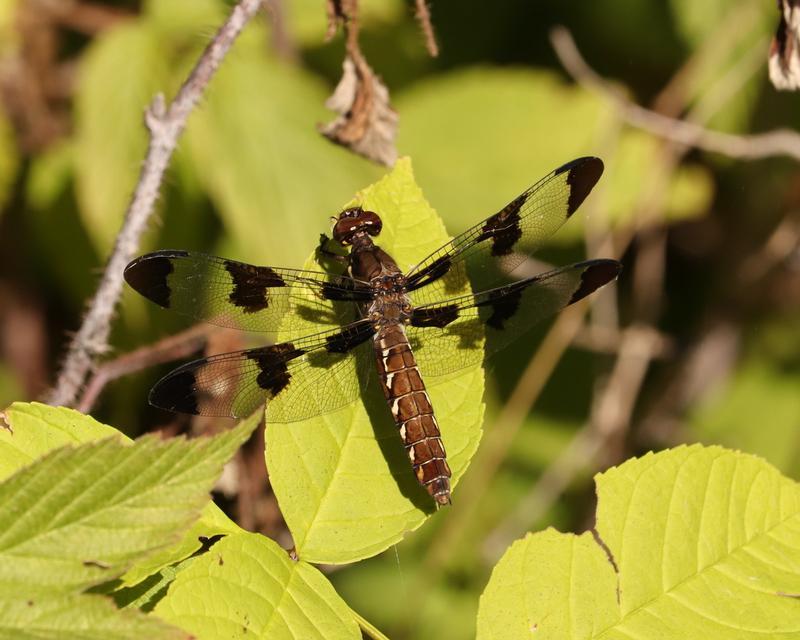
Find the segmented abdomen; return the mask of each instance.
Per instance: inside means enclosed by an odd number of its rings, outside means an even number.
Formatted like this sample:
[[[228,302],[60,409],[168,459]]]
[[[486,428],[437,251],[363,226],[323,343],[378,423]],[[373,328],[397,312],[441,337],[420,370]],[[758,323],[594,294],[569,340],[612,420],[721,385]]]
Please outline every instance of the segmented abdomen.
[[[374,337],[374,345],[379,375],[384,392],[417,478],[439,505],[450,504],[450,480],[451,472],[446,461],[446,454],[431,403],[402,324],[398,323],[385,325],[379,328]]]

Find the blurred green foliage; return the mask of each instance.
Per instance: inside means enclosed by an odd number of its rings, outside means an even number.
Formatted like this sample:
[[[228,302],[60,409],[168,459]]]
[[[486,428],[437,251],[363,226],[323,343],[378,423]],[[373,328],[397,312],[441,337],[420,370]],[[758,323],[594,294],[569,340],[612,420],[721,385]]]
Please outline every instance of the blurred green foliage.
[[[361,38],[365,56],[387,84],[400,119],[398,151],[413,158],[417,182],[453,234],[495,211],[552,168],[579,155],[600,155],[607,171],[593,195],[542,255],[555,263],[584,258],[600,234],[612,233],[632,266],[642,249],[637,231],[665,233],[663,297],[652,321],[672,344],[672,351],[652,366],[637,397],[624,450],[627,455],[685,440],[716,442],[762,455],[791,477],[800,474],[800,339],[800,270],[796,251],[772,259],[764,247],[781,222],[798,218],[800,187],[795,163],[784,158],[745,162],[692,150],[674,170],[664,170],[665,142],[626,125],[610,103],[573,83],[559,66],[546,35],[556,23],[568,26],[589,63],[639,103],[705,118],[707,126],[741,134],[799,125],[800,99],[773,91],[766,79],[766,46],[778,16],[773,3],[758,0],[644,3],[633,0],[578,2],[431,3],[442,56],[429,59],[409,4],[395,0],[361,2]],[[58,46],[45,62],[30,53],[38,40],[17,19],[25,0],[0,0],[0,75],[16,63],[25,73],[9,77],[22,87],[44,85],[45,71],[63,70],[67,93],[35,104],[4,96],[0,117],[0,404],[36,395],[53,380],[68,333],[75,330],[119,228],[147,143],[142,112],[157,91],[172,96],[231,5],[221,0],[168,0],[97,2],[123,16],[92,32],[54,22]],[[289,46],[282,48],[264,17],[248,26],[191,117],[164,184],[156,218],[140,250],[175,248],[201,250],[259,264],[299,267],[329,226],[329,216],[385,171],[321,138],[314,126],[333,117],[322,104],[338,80],[344,48],[341,33],[325,44],[326,22],[322,2],[305,0],[282,3]],[[452,513],[441,513],[394,549],[331,577],[347,602],[395,638],[472,638],[478,597],[498,556],[485,550],[485,540],[517,506],[588,419],[598,387],[615,362],[613,353],[571,348],[556,367],[532,413],[525,418],[469,524],[452,539],[444,559],[433,559],[430,550],[448,521],[472,496],[455,493]],[[144,406],[147,391],[163,367],[110,384],[95,412],[99,418],[136,434],[170,419]],[[733,326],[737,348],[730,367],[719,366],[705,391],[683,404],[669,394],[686,376],[685,366],[705,332],[722,322]],[[185,324],[126,293],[114,330],[110,357],[172,334]],[[574,474],[561,498],[529,526],[582,530],[592,523],[592,468]],[[495,361],[487,373],[486,439],[545,329]],[[45,377],[28,372],[10,345],[24,339],[7,319],[24,307],[38,312],[45,332],[24,338],[43,342]],[[623,327],[641,315],[635,280],[643,274],[632,267],[620,280],[618,313]],[[31,145],[29,133],[60,116],[68,124]],[[425,587],[417,615],[409,611],[410,591]],[[670,431],[639,429],[655,415]],[[485,472],[474,464],[464,478]]]

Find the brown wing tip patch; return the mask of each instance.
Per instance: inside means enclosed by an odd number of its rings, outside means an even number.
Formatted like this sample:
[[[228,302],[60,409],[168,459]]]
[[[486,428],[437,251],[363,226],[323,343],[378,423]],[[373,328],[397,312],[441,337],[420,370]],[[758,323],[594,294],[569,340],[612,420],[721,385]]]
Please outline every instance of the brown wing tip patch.
[[[581,280],[579,286],[573,294],[568,304],[572,304],[587,296],[614,279],[618,276],[622,269],[622,265],[618,261],[609,259],[602,259],[593,261],[586,263],[586,267],[581,275]]]
[[[582,157],[565,164],[555,171],[556,175],[567,172],[568,174],[566,181],[570,188],[570,194],[568,200],[567,218],[571,216],[579,207],[591,191],[602,175],[604,168],[603,161],[596,157]]]
[[[141,256],[130,262],[126,267],[123,274],[126,281],[131,287],[145,297],[162,307],[169,308],[170,304],[171,291],[168,281],[169,276],[174,272],[173,259],[187,257],[188,253],[184,251],[159,251]]]

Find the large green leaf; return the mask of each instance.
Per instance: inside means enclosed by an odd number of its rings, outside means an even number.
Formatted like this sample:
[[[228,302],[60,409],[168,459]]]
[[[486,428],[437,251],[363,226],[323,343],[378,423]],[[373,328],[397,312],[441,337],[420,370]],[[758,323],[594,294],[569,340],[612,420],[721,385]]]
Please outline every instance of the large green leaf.
[[[284,266],[296,266],[316,243],[317,236],[307,231],[326,222],[335,211],[334,204],[348,197],[361,185],[377,176],[379,170],[344,150],[329,143],[315,130],[315,124],[328,118],[323,106],[327,88],[302,70],[279,63],[265,54],[263,30],[253,24],[237,43],[237,49],[227,58],[210,86],[202,107],[193,113],[186,132],[187,148],[203,181],[227,228],[246,260]]]
[[[102,254],[106,253],[119,229],[124,211],[133,191],[145,153],[147,136],[144,124],[144,111],[158,91],[163,90],[167,64],[154,32],[145,22],[135,21],[105,32],[92,42],[82,61],[75,99],[76,191],[86,230]]]
[[[0,594],[0,640],[138,640],[144,638],[148,640],[168,640],[189,639],[188,634],[166,624],[160,620],[133,610],[120,611],[106,598],[86,594],[64,595],[46,598],[21,597],[6,592]]]
[[[269,408],[267,414],[266,452],[271,481],[301,559],[315,562],[344,563],[371,556],[397,542],[408,531],[418,527],[433,509],[433,501],[416,482],[384,399],[373,377],[370,385],[363,389],[363,401],[299,423],[269,425]],[[358,195],[364,207],[380,212],[384,225],[378,243],[396,258],[404,271],[449,239],[443,225],[414,181],[410,162],[402,159],[391,174]],[[429,388],[456,484],[475,451],[480,438],[483,409],[483,370],[475,367],[456,378]],[[455,491],[453,500],[469,499]],[[309,334],[320,330],[309,322]],[[305,267],[319,268],[312,259]]]
[[[46,441],[51,434],[56,447],[67,441],[89,440],[77,446],[61,446],[17,471],[0,484],[0,583],[4,589],[25,593],[74,590],[119,577],[136,559],[179,542],[208,501],[208,493],[224,464],[254,429],[252,420],[214,438],[160,440],[149,436],[130,444],[117,437],[94,440],[109,428],[71,412],[34,405],[17,404],[5,412],[13,432],[3,430],[4,441],[20,440],[19,453],[52,446]],[[30,429],[38,430],[44,437],[31,437]],[[37,422],[32,413],[42,416]],[[73,433],[66,427],[69,419]]]
[[[800,487],[759,458],[719,448],[696,445],[644,456],[598,475],[597,541],[590,532],[577,536],[549,530],[529,536],[513,544],[495,568],[481,600],[478,621],[478,638],[549,638],[662,639],[712,638],[716,640],[766,638],[800,638]]]
[[[341,600],[325,577],[316,569],[306,563],[291,560],[283,549],[267,538],[256,534],[241,533],[228,537],[214,545],[209,553],[196,559],[190,567],[177,576],[167,595],[155,608],[156,615],[207,640],[237,637],[275,640],[300,638],[308,640],[356,639],[362,637],[346,604]]]
[[[67,445],[76,445],[116,435],[122,441],[131,442],[128,438],[114,428],[98,422],[91,417],[74,410],[62,407],[52,407],[39,403],[30,403],[16,402],[4,410],[3,414],[8,428],[0,430],[0,480],[3,480],[22,467],[31,463],[45,454],[57,448]]]
[[[74,410],[62,407],[52,407],[38,403],[22,403],[18,402],[7,408],[4,414],[10,429],[0,429],[0,481],[44,454],[62,446],[90,442],[115,435],[123,442],[132,442],[129,438],[112,427],[98,422],[91,417]],[[132,585],[144,579],[161,568],[179,561],[197,551],[201,546],[200,538],[239,531],[239,527],[226,516],[212,501],[204,507],[200,518],[175,545],[153,553],[146,558],[140,560],[120,579],[123,585]],[[259,421],[257,415],[249,418],[245,430],[254,428]]]
[[[499,210],[535,181],[564,162],[583,155],[601,155],[609,145],[609,131],[618,126],[611,105],[581,88],[563,83],[553,73],[528,70],[472,69],[429,80],[396,97],[396,105],[403,118],[397,146],[415,159],[415,169],[421,184],[452,232],[456,232]],[[629,224],[636,211],[634,207],[649,187],[650,168],[660,152],[655,137],[623,128],[606,160],[606,174],[595,191],[594,206],[600,208],[596,215],[606,216],[612,224]],[[711,182],[705,170],[680,168],[672,178],[666,215],[672,218],[704,214],[712,193]],[[560,235],[577,237],[588,216],[576,216]]]

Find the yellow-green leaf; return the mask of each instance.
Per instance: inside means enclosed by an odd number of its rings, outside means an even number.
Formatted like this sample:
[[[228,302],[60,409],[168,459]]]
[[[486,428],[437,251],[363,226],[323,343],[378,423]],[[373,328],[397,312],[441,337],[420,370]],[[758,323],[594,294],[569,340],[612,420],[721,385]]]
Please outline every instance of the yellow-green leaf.
[[[719,448],[694,445],[633,459],[598,476],[597,539],[589,532],[577,536],[549,530],[527,536],[513,544],[495,568],[479,605],[478,639],[651,639],[713,638],[717,640],[764,638],[800,638],[800,487],[759,458]]]
[[[46,640],[53,639],[98,640],[189,640],[188,634],[154,617],[144,615],[137,611],[117,609],[109,599],[100,596],[81,594],[45,598],[37,597],[23,597],[8,592],[0,594],[0,638],[11,640]]]
[[[400,540],[409,531],[418,527],[435,508],[432,499],[417,483],[375,375],[362,391],[363,400],[339,410],[297,423],[270,425],[267,411],[266,452],[271,481],[301,559],[314,562],[343,563],[374,555]],[[384,225],[377,242],[397,260],[402,270],[408,269],[449,239],[443,225],[414,181],[410,160],[401,160],[391,174],[359,194],[358,199],[366,208],[380,212]],[[429,388],[456,485],[477,447],[481,433],[484,381],[482,368],[472,368],[457,377]],[[470,499],[454,490],[453,500]],[[306,268],[320,268],[311,259]],[[313,323],[309,322],[309,333],[316,332]]]
[[[4,442],[20,443],[4,449],[19,452],[17,462],[37,449],[51,449],[0,483],[0,583],[4,589],[25,593],[69,591],[117,578],[134,562],[178,542],[208,502],[208,493],[224,464],[253,430],[253,421],[212,438],[159,440],[150,435],[130,444],[119,437],[100,438],[103,431],[117,432],[75,412],[36,405],[16,404],[6,411],[6,421],[13,431],[3,430]]]
[[[308,563],[292,561],[285,551],[272,541],[260,535],[243,532],[226,538],[213,546],[210,552],[194,560],[188,568],[177,576],[167,595],[155,608],[155,615],[206,640],[240,637],[269,640],[337,640],[357,640],[361,635],[350,611],[324,576]]]

